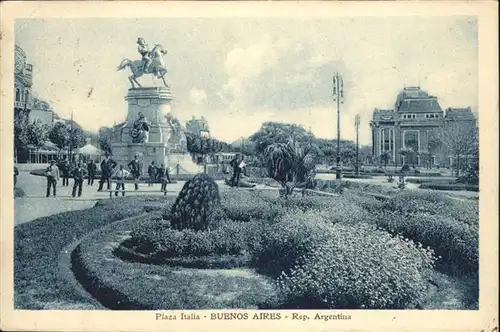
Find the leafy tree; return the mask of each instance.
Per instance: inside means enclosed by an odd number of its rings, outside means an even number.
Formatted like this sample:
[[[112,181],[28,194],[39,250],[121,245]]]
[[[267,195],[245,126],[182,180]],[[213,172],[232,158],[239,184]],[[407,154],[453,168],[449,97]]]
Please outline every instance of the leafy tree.
[[[227,152],[231,150],[230,145],[222,141],[215,139],[203,136],[196,135],[192,133],[186,132],[187,148],[188,152],[194,156],[195,155],[199,154],[203,155],[221,152]]]
[[[359,158],[360,162],[367,161],[367,162],[371,162],[372,158],[372,146],[368,145],[366,146],[360,146],[359,149]]]
[[[49,133],[49,138],[52,143],[53,143],[61,150],[68,146],[69,142],[69,131],[67,125],[63,123],[59,122],[56,122]]]
[[[20,111],[22,112],[17,112],[14,116],[14,149],[15,159],[19,161],[21,155],[26,155],[28,141],[26,133],[26,129],[28,122],[28,116],[26,112]]]
[[[28,124],[26,128],[26,134],[27,143],[34,146],[37,149],[41,148],[46,142],[48,138],[49,127],[41,122],[40,119],[36,121]]]
[[[86,137],[84,132],[82,128],[76,123],[68,124],[57,122],[53,127],[49,134],[49,139],[61,150],[65,148],[69,148],[72,150],[79,148],[85,145]]]
[[[98,140],[99,144],[99,148],[103,151],[109,154],[112,154],[112,148],[111,144],[113,135],[113,128],[107,127],[102,127],[99,129]]]
[[[41,122],[40,120],[30,123],[28,118],[28,114],[24,112],[20,112],[15,115],[14,122],[14,151],[16,160],[27,158],[28,145],[31,145],[37,149],[42,147],[46,142],[48,137],[49,127]],[[22,156],[22,158],[18,157]]]
[[[73,128],[69,131],[70,137],[69,141],[70,143],[70,147],[72,150],[80,148],[84,146],[86,142],[86,135],[82,128],[78,126],[73,125]]]
[[[299,125],[276,122],[264,122],[260,129],[249,138],[254,144],[255,152],[258,154],[263,154],[267,147],[276,143],[282,143],[286,144],[291,140],[300,144],[310,144],[314,137],[312,133],[306,130]]]
[[[404,165],[413,164],[417,161],[415,161],[417,153],[412,149],[406,148],[404,149],[400,149],[398,153],[402,156],[404,157]]]
[[[350,146],[343,146],[345,147],[341,148],[340,156],[341,158],[341,162],[344,164],[355,164],[355,159],[356,155],[355,148]]]
[[[457,122],[453,123],[447,123],[443,129],[439,133],[440,140],[445,148],[445,151],[454,156],[455,160],[456,174],[459,176],[461,164],[461,159],[466,156],[473,153],[476,143],[478,140],[478,132],[476,127],[467,122]]]
[[[317,138],[313,139],[313,146],[316,146],[316,154],[324,156],[326,164],[329,161],[334,162],[336,161],[337,149],[337,140]],[[354,163],[355,157],[355,144],[353,141],[345,140],[340,140],[340,158],[343,163]]]
[[[420,157],[423,164],[427,166],[425,167],[429,169],[431,168],[432,161],[432,157],[433,155],[432,153],[428,151],[423,151],[425,152],[420,152]]]
[[[386,168],[388,163],[392,160],[392,155],[389,151],[385,151],[380,155],[380,159],[383,164],[384,162],[384,167]]]
[[[268,162],[268,175],[281,184],[283,196],[286,198],[293,194],[294,189],[298,186],[305,188],[313,186],[315,165],[312,161],[311,151],[313,150],[312,144],[306,145],[303,149],[299,143],[291,140],[286,143],[274,143],[268,146],[264,152]]]

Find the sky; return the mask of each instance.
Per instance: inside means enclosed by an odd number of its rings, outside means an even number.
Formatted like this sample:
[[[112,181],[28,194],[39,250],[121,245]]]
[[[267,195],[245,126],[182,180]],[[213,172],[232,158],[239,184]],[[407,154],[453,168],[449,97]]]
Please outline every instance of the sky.
[[[341,139],[355,139],[354,116],[361,115],[360,144],[370,144],[371,136],[369,122],[374,108],[392,109],[398,93],[406,86],[419,86],[430,94],[438,97],[441,107],[470,107],[477,112],[478,55],[477,20],[473,17],[378,17],[319,19],[291,18],[229,18],[53,19],[24,19],[15,21],[15,43],[26,51],[29,63],[33,65],[33,93],[48,102],[61,117],[68,117],[74,111],[74,119],[86,129],[96,131],[101,127],[124,121],[127,114],[127,105],[124,98],[130,85],[128,80],[129,72],[115,70],[123,59],[139,60],[136,41],[141,36],[151,45],[160,44],[169,51],[164,58],[168,70],[167,79],[173,94],[172,111],[183,123],[193,116],[207,118],[212,137],[230,142],[253,134],[266,120],[300,124],[320,138],[336,138],[337,118],[336,104],[332,99],[332,77],[338,70],[344,79],[344,102],[341,106]],[[143,86],[162,84],[149,75],[138,78]]]

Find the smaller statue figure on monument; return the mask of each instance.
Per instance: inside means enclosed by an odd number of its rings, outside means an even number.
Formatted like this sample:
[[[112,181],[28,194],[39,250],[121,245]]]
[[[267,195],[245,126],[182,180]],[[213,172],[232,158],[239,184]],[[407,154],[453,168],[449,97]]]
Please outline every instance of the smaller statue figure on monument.
[[[149,129],[150,125],[145,117],[142,112],[139,112],[139,118],[134,122],[132,132],[131,130],[132,142],[135,143],[147,143],[149,138]]]

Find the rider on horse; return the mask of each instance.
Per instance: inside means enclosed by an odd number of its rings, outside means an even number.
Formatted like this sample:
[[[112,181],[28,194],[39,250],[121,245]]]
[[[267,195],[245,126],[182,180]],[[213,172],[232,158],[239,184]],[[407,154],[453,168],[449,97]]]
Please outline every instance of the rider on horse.
[[[143,71],[144,73],[148,73],[148,71],[149,67],[152,62],[152,60],[150,56],[150,50],[146,41],[142,38],[138,38],[137,42],[138,46],[138,52],[141,54],[143,63],[144,64]]]

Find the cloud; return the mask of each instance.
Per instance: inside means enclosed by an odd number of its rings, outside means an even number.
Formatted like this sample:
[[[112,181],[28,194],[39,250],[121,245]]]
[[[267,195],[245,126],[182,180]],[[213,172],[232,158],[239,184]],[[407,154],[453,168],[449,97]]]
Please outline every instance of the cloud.
[[[217,94],[225,104],[229,104],[231,108],[241,109],[245,107],[245,97],[248,89],[263,73],[274,68],[278,62],[279,59],[289,47],[289,41],[286,39],[273,39],[269,34],[265,34],[259,38],[255,40],[249,45],[245,47],[237,46],[227,53],[224,65],[225,72],[227,75],[227,81],[221,85],[220,91]]]
[[[195,87],[190,90],[189,95],[190,102],[194,104],[195,105],[199,105],[204,104],[207,100],[207,93],[203,90],[202,90]]]

